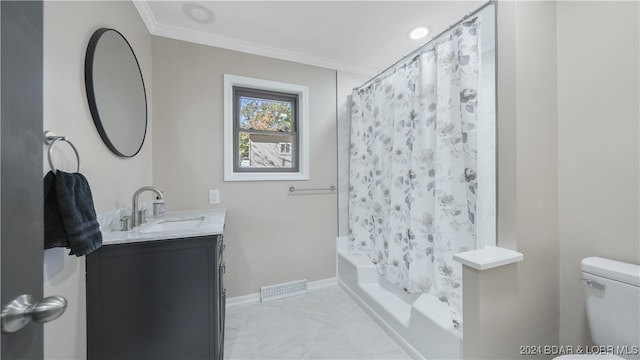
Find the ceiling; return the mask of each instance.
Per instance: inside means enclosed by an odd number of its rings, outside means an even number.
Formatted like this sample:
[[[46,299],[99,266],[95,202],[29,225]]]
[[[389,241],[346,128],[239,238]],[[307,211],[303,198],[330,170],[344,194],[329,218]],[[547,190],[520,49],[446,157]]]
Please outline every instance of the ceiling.
[[[133,1],[151,34],[218,47],[371,76],[381,71],[417,48],[430,37],[438,34],[487,1],[308,1]],[[411,40],[407,34],[417,25],[427,25],[430,30],[429,36],[421,40]],[[193,17],[186,16],[190,11]]]

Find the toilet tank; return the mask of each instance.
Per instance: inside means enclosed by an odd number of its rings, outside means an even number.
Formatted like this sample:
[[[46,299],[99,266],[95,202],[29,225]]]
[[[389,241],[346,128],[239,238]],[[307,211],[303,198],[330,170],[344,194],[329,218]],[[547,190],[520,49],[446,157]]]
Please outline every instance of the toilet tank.
[[[598,257],[590,257],[582,260],[582,279],[586,300],[586,309],[591,337],[596,345],[611,346],[640,346],[640,266]]]

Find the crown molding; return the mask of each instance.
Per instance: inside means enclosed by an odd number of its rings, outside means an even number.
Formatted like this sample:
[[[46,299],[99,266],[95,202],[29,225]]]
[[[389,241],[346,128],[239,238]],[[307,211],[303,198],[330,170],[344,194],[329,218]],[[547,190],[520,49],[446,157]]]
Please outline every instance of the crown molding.
[[[148,1],[132,0],[133,3],[149,32],[153,34],[156,29],[157,23],[158,23],[149,5]]]
[[[366,76],[374,76],[378,71],[349,65],[331,59],[310,55],[252,42],[231,38],[200,31],[189,29],[158,23],[147,1],[133,1],[134,5],[151,35],[189,42],[241,52],[320,67]]]

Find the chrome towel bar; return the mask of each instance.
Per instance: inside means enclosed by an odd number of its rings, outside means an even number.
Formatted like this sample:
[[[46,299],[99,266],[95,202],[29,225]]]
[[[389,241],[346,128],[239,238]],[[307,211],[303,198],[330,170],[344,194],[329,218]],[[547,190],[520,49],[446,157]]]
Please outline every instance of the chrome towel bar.
[[[79,154],[75,146],[68,140],[66,136],[56,136],[53,132],[49,131],[44,131],[44,143],[49,145],[48,154],[48,161],[52,172],[55,174],[57,171],[53,163],[52,158],[53,148],[56,142],[63,141],[69,144],[73,150],[76,156],[77,160],[77,173],[80,169],[80,159]]]
[[[326,188],[296,188],[293,186],[289,187],[289,193],[291,194],[295,192],[310,191],[328,191],[333,192],[337,189],[336,186],[332,185]]]

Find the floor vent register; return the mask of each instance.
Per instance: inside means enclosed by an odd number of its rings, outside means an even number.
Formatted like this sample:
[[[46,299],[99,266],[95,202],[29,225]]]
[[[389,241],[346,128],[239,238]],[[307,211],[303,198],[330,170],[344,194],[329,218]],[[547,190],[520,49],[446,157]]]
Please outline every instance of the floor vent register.
[[[302,295],[308,293],[307,280],[303,279],[285,283],[266,286],[261,287],[260,292],[260,296],[261,302],[266,302],[298,295]]]

